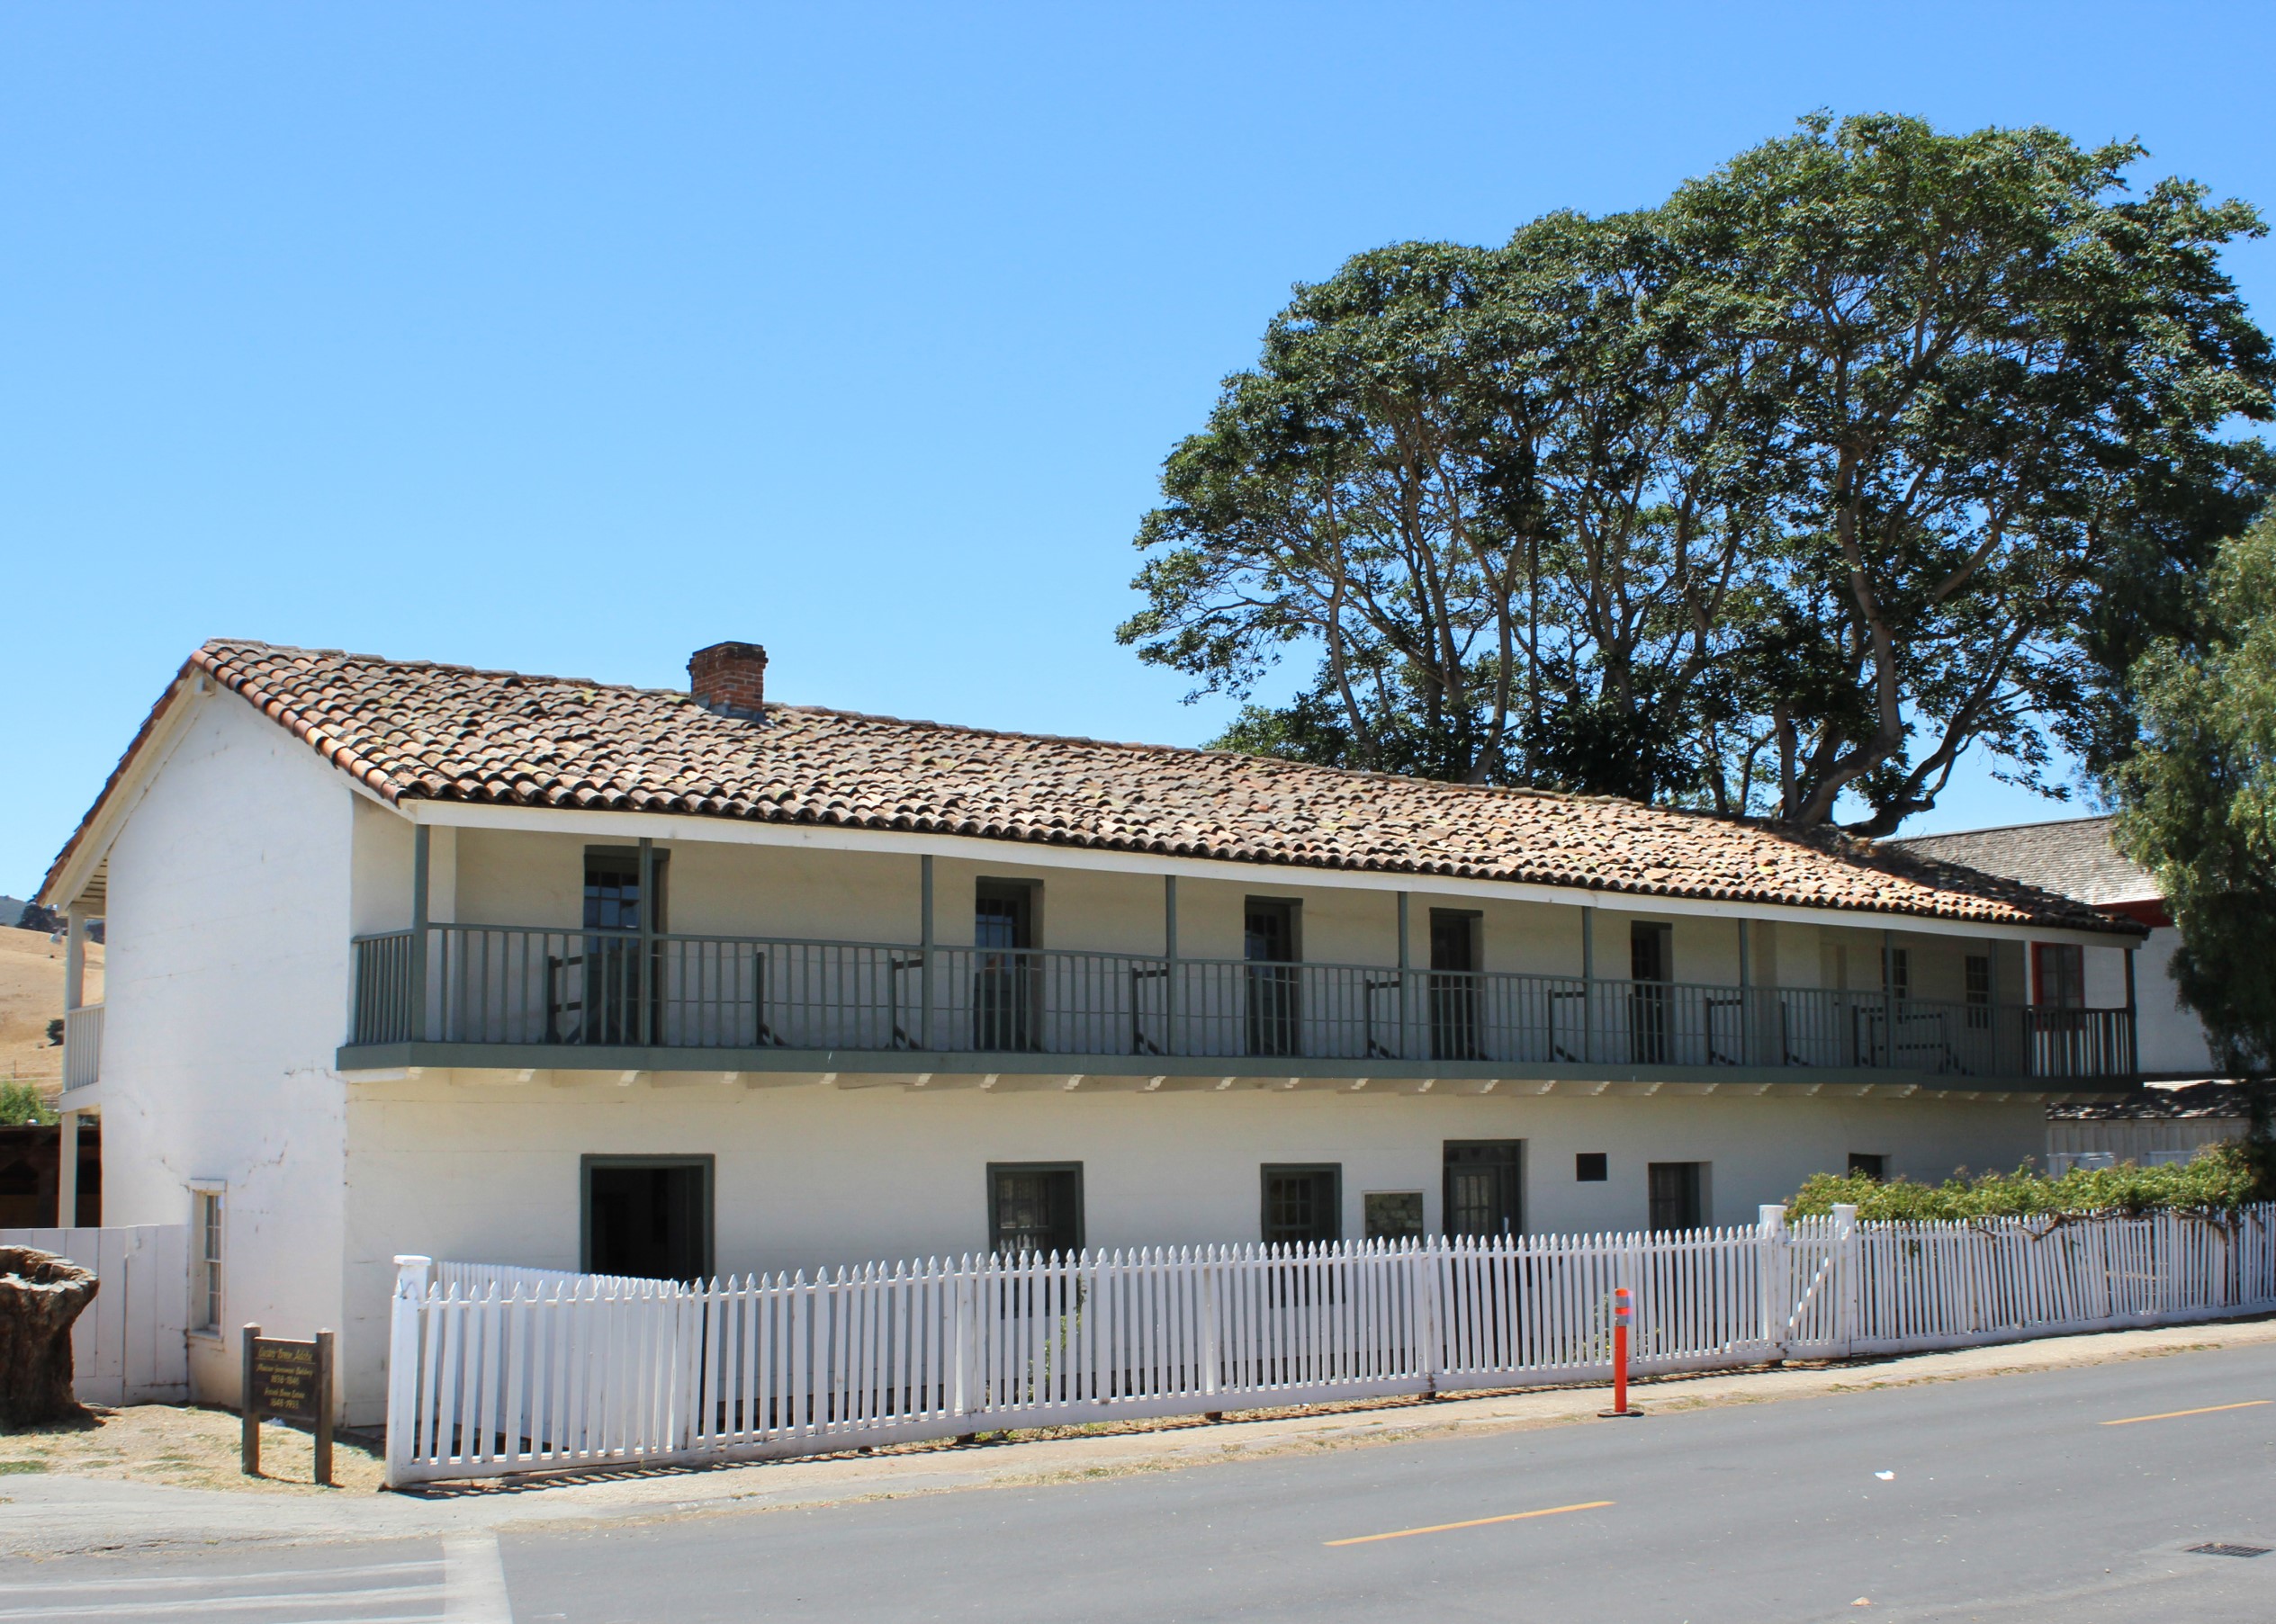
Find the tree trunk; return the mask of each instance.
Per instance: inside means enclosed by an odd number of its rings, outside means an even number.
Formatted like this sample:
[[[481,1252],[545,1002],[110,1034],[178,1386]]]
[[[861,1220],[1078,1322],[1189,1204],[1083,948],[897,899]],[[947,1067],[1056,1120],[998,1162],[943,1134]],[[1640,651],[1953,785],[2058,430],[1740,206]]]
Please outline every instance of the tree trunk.
[[[93,1273],[53,1254],[29,1248],[0,1247],[0,1428],[22,1428],[72,1420],[85,1413],[73,1394],[72,1324],[96,1294],[100,1283]]]

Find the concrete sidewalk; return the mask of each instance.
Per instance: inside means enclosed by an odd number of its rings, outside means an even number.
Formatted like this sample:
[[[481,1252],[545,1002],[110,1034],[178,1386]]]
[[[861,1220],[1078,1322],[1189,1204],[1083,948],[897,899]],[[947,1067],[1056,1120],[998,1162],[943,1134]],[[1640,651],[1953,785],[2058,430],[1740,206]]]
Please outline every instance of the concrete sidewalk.
[[[387,1539],[802,1507],[978,1488],[1048,1484],[1462,1433],[1522,1429],[1593,1420],[1609,1400],[1604,1387],[1545,1389],[1440,1402],[1419,1401],[1219,1423],[1167,1422],[1134,1430],[707,1468],[660,1469],[435,1488],[413,1494],[258,1495],[49,1474],[0,1477],[0,1557],[31,1557],[154,1550],[226,1544]],[[1638,1383],[1633,1400],[1650,1413],[1769,1402],[2276,1342],[2276,1320],[2263,1319],[2051,1339],[1952,1352],[1824,1366],[1777,1368]]]

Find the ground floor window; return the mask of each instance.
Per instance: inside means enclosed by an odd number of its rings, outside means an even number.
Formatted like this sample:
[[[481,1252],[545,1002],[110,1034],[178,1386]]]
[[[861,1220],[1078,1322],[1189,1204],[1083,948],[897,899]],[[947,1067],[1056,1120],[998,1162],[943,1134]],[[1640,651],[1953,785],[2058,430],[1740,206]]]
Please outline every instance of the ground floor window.
[[[1261,1170],[1262,1197],[1262,1237],[1266,1243],[1333,1243],[1341,1239],[1340,1204],[1340,1164],[1265,1164]]]
[[[1698,1228],[1705,1223],[1705,1192],[1706,1163],[1694,1162],[1649,1163],[1650,1228],[1654,1231],[1669,1231]]]
[[[1420,1237],[1425,1229],[1424,1194],[1418,1190],[1406,1191],[1370,1191],[1363,1195],[1363,1211],[1367,1240],[1399,1240]]]
[[[193,1245],[194,1249],[193,1294],[193,1330],[218,1332],[222,1323],[224,1189],[219,1185],[193,1189]]]
[[[589,1273],[691,1281],[707,1278],[713,1270],[713,1158],[709,1156],[643,1157],[592,1155],[582,1162],[583,1269]]]
[[[1885,1176],[1886,1157],[1883,1154],[1851,1152],[1848,1157],[1848,1171],[1852,1174],[1862,1174],[1876,1181],[1884,1180]]]
[[[988,1168],[991,1248],[998,1255],[1013,1256],[1022,1253],[1075,1253],[1084,1248],[1082,1164],[1068,1163],[993,1163]]]
[[[1448,1142],[1444,1146],[1444,1229],[1449,1235],[1490,1237],[1514,1234],[1523,1228],[1520,1185],[1522,1141]]]
[[[1601,1182],[1608,1180],[1608,1153],[1577,1153],[1575,1160],[1575,1176],[1578,1182]]]

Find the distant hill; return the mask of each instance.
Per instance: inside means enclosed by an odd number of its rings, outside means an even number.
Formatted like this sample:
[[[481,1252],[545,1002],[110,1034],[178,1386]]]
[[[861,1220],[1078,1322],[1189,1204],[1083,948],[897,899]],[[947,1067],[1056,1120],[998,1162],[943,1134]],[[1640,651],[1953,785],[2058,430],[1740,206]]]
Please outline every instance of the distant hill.
[[[0,895],[0,924],[49,934],[64,926],[64,917],[56,911],[10,896]],[[102,939],[98,930],[92,933],[94,939]]]

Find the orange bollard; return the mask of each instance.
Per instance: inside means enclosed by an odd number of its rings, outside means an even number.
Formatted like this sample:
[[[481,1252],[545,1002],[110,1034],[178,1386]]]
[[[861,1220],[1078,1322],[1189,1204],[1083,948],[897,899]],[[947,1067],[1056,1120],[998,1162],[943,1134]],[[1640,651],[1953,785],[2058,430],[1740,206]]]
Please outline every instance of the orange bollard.
[[[1602,1418],[1630,1418],[1639,1416],[1643,1413],[1630,1408],[1627,1402],[1628,1368],[1632,1305],[1631,1291],[1625,1287],[1615,1288],[1614,1296],[1614,1408],[1599,1413]]]

